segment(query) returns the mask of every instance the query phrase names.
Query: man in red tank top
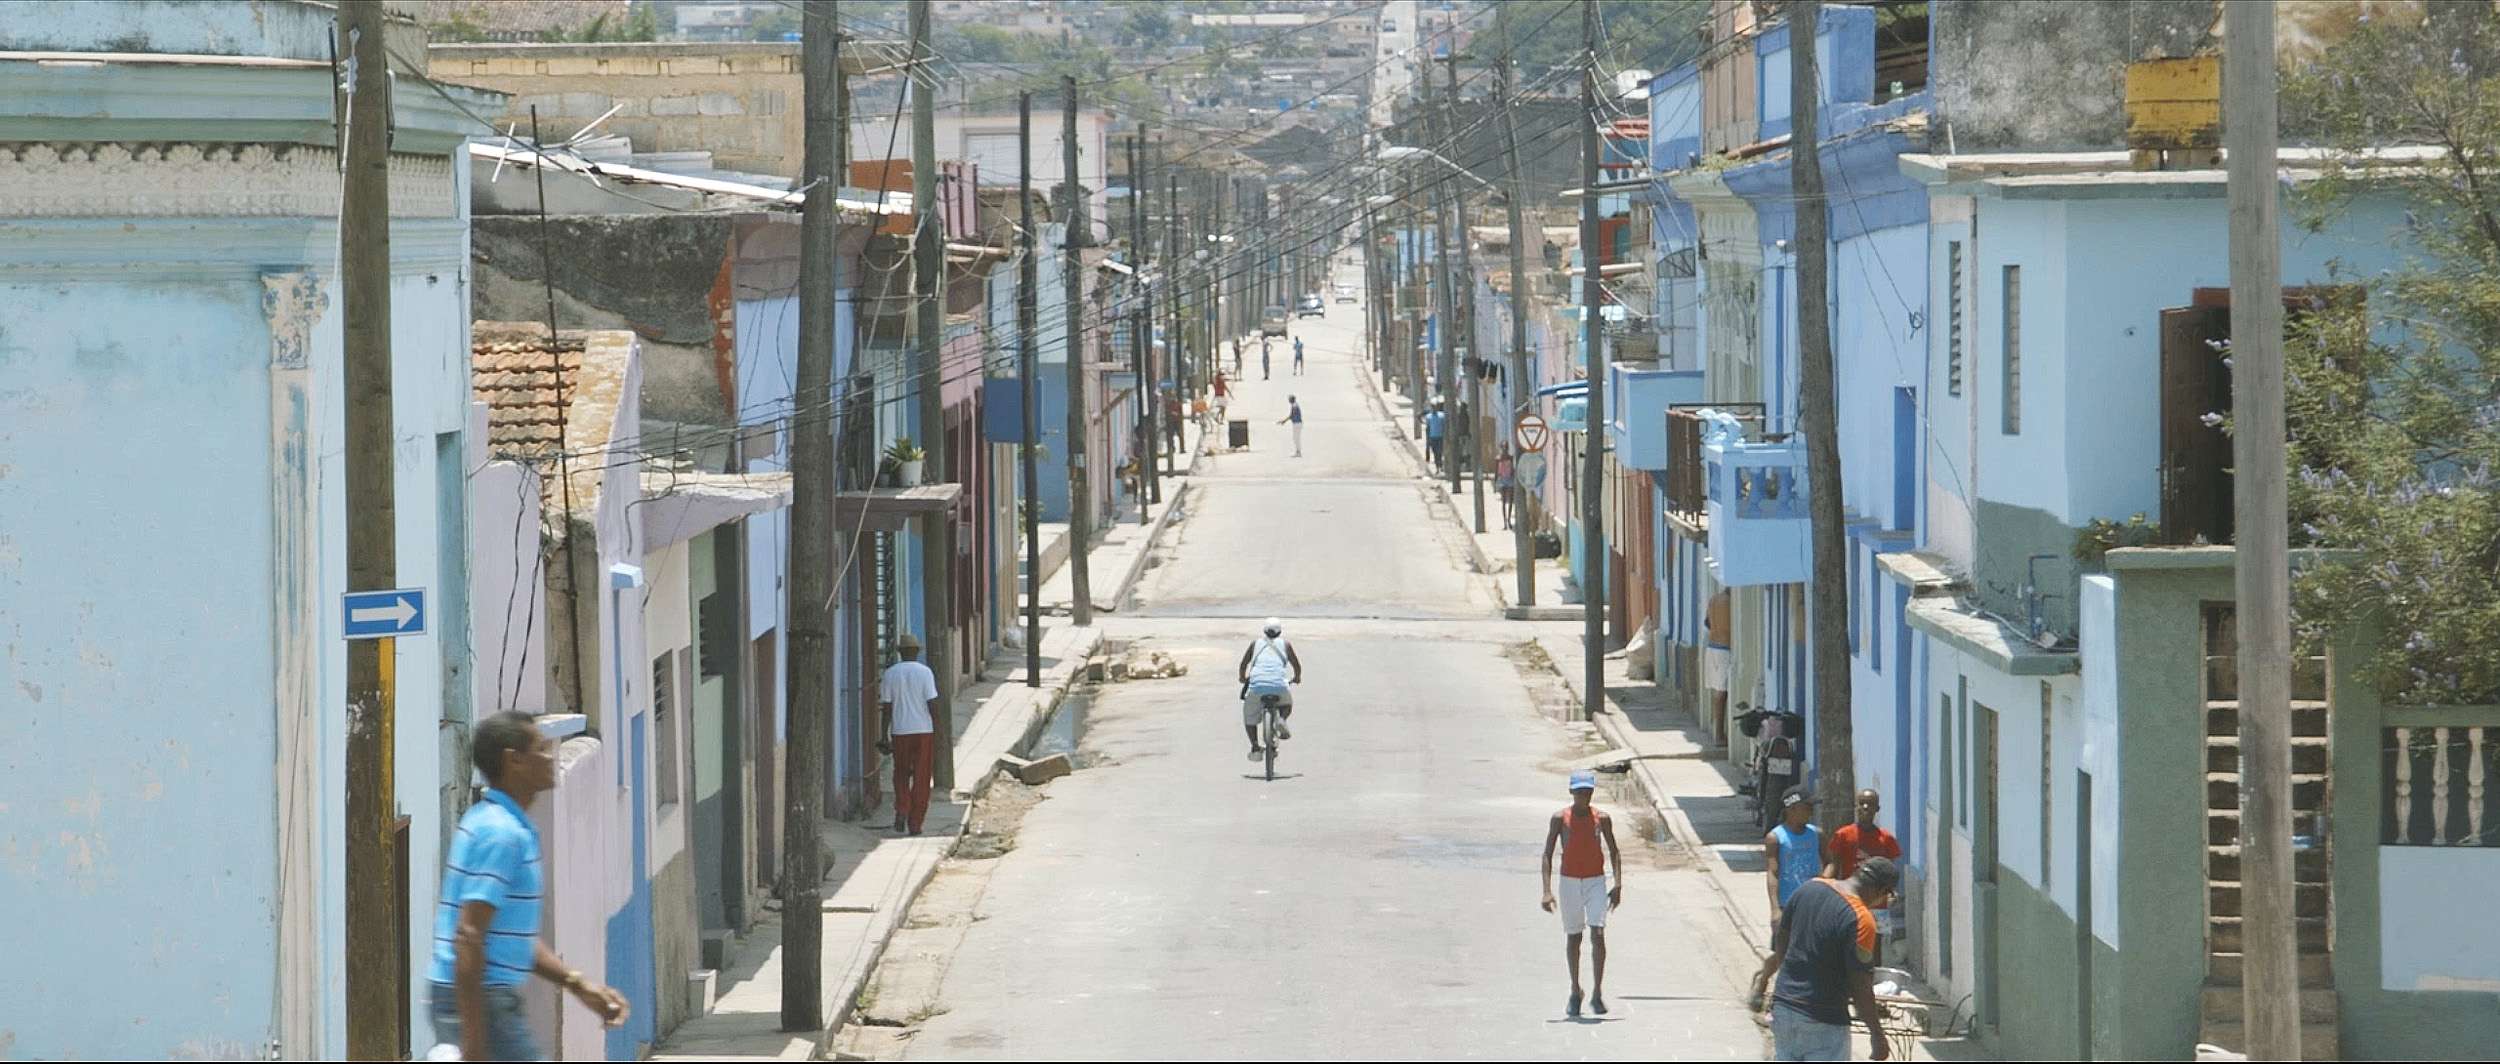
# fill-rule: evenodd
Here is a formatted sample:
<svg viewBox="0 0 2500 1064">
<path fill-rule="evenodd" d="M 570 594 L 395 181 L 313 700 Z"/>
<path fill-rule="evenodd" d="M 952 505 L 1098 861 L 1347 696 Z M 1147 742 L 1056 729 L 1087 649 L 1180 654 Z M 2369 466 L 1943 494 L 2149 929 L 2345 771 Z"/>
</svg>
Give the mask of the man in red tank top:
<svg viewBox="0 0 2500 1064">
<path fill-rule="evenodd" d="M 1619 904 L 1624 874 L 1609 815 L 1592 807 L 1596 773 L 1583 769 L 1572 774 L 1568 783 L 1573 803 L 1551 817 L 1542 861 L 1543 909 L 1561 913 L 1566 935 L 1566 956 L 1572 985 L 1566 1015 L 1579 1017 L 1583 999 L 1579 964 L 1583 931 L 1591 937 L 1593 946 L 1589 1006 L 1596 1015 L 1608 1012 L 1601 993 L 1606 959 L 1604 928 L 1609 910 Z M 1562 885 L 1559 897 L 1553 880 L 1557 843 L 1562 849 Z M 1608 858 L 1614 869 L 1614 887 L 1608 888 L 1605 875 Z"/>
</svg>

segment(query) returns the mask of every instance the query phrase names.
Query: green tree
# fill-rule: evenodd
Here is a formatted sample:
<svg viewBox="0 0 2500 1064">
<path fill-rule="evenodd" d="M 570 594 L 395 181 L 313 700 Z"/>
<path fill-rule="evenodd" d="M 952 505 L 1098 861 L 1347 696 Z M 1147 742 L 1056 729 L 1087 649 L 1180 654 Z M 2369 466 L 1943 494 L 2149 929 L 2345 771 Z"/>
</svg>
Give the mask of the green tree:
<svg viewBox="0 0 2500 1064">
<path fill-rule="evenodd" d="M 2299 194 L 2301 223 L 2318 230 L 2365 198 L 2401 197 L 2406 225 L 2395 237 L 2409 252 L 2400 265 L 2366 277 L 2299 314 L 2286 342 L 2287 410 L 2292 426 L 2290 505 L 2293 542 L 2346 552 L 2299 574 L 2294 604 L 2311 649 L 2325 632 L 2356 625 L 2376 626 L 2383 638 L 2364 672 L 2392 701 L 2429 704 L 2479 704 L 2500 696 L 2500 490 L 2492 475 L 2500 460 L 2500 74 L 2500 22 L 2480 5 L 2436 5 L 2428 22 L 2376 20 L 2285 81 L 2285 127 L 2313 135 L 2339 157 Z"/>
<path fill-rule="evenodd" d="M 938 50 L 960 60 L 975 62 L 1007 62 L 1015 60 L 1020 51 L 1018 35 L 995 26 L 975 23 L 962 26 L 947 35 L 954 40 L 939 42 Z"/>
<path fill-rule="evenodd" d="M 1664 72 L 1696 57 L 1702 48 L 1699 33 L 1709 16 L 1710 0 L 1602 0 L 1597 6 L 1602 35 L 1599 44 L 1602 66 L 1609 70 L 1641 68 Z M 1495 9 L 1495 23 L 1477 34 L 1479 41 L 1498 42 L 1505 27 L 1513 34 L 1515 60 L 1532 76 L 1574 64 L 1581 51 L 1582 29 L 1578 0 L 1505 0 Z"/>
<path fill-rule="evenodd" d="M 1169 46 L 1174 36 L 1174 27 L 1170 17 L 1160 4 L 1133 4 L 1115 28 L 1115 40 L 1123 47 L 1160 49 Z"/>
<path fill-rule="evenodd" d="M 445 19 L 426 25 L 430 40 L 441 42 L 458 42 L 467 43 L 482 42 L 486 40 L 486 30 L 473 8 L 463 7 L 453 10 Z"/>
</svg>

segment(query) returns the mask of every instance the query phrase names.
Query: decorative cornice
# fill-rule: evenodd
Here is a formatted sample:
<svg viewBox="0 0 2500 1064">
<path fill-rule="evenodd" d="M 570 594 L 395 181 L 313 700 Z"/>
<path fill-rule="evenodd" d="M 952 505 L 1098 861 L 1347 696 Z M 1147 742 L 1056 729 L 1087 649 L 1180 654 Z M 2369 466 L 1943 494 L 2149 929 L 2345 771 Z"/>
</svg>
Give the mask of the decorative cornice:
<svg viewBox="0 0 2500 1064">
<path fill-rule="evenodd" d="M 288 144 L 0 142 L 0 218 L 241 216 L 246 217 L 335 217 L 339 211 L 341 178 L 337 153 L 331 148 Z M 449 156 L 393 154 L 390 166 L 393 217 L 444 218 L 454 217 L 453 178 Z"/>
</svg>

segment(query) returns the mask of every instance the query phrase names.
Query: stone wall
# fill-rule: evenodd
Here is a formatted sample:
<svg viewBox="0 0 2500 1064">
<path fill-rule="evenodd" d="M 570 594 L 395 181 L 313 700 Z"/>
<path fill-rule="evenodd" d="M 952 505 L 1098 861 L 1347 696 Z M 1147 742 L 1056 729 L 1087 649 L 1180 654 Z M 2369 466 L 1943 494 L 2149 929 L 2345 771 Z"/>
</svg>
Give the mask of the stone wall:
<svg viewBox="0 0 2500 1064">
<path fill-rule="evenodd" d="M 430 75 L 439 80 L 510 93 L 500 125 L 515 123 L 526 137 L 534 106 L 544 139 L 552 142 L 566 139 L 614 108 L 621 108 L 598 127 L 597 133 L 629 136 L 638 152 L 710 151 L 722 169 L 795 178 L 803 158 L 798 43 L 661 43 L 434 45 L 430 50 Z"/>
</svg>

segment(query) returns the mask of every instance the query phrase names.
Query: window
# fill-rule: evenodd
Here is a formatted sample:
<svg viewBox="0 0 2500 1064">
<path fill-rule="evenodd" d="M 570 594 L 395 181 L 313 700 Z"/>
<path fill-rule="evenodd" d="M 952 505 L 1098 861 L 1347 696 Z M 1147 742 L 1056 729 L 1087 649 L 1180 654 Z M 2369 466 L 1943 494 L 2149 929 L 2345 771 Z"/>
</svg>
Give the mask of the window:
<svg viewBox="0 0 2500 1064">
<path fill-rule="evenodd" d="M 1963 245 L 1961 241 L 1952 241 L 1948 243 L 1947 260 L 1948 321 L 1946 362 L 1948 394 L 1957 398 L 1963 394 L 1965 339 L 1965 315 Z"/>
<path fill-rule="evenodd" d="M 2003 332 L 2001 345 L 2003 382 L 2003 433 L 2009 435 L 2020 434 L 2020 385 L 2021 381 L 2020 344 L 2021 311 L 2020 300 L 2020 266 L 2008 265 L 2003 268 Z"/>
<path fill-rule="evenodd" d="M 663 809 L 679 802 L 680 791 L 678 762 L 677 721 L 679 715 L 676 656 L 683 651 L 671 651 L 658 656 L 652 662 L 652 708 L 656 747 L 654 751 L 654 769 L 657 805 Z"/>
</svg>

